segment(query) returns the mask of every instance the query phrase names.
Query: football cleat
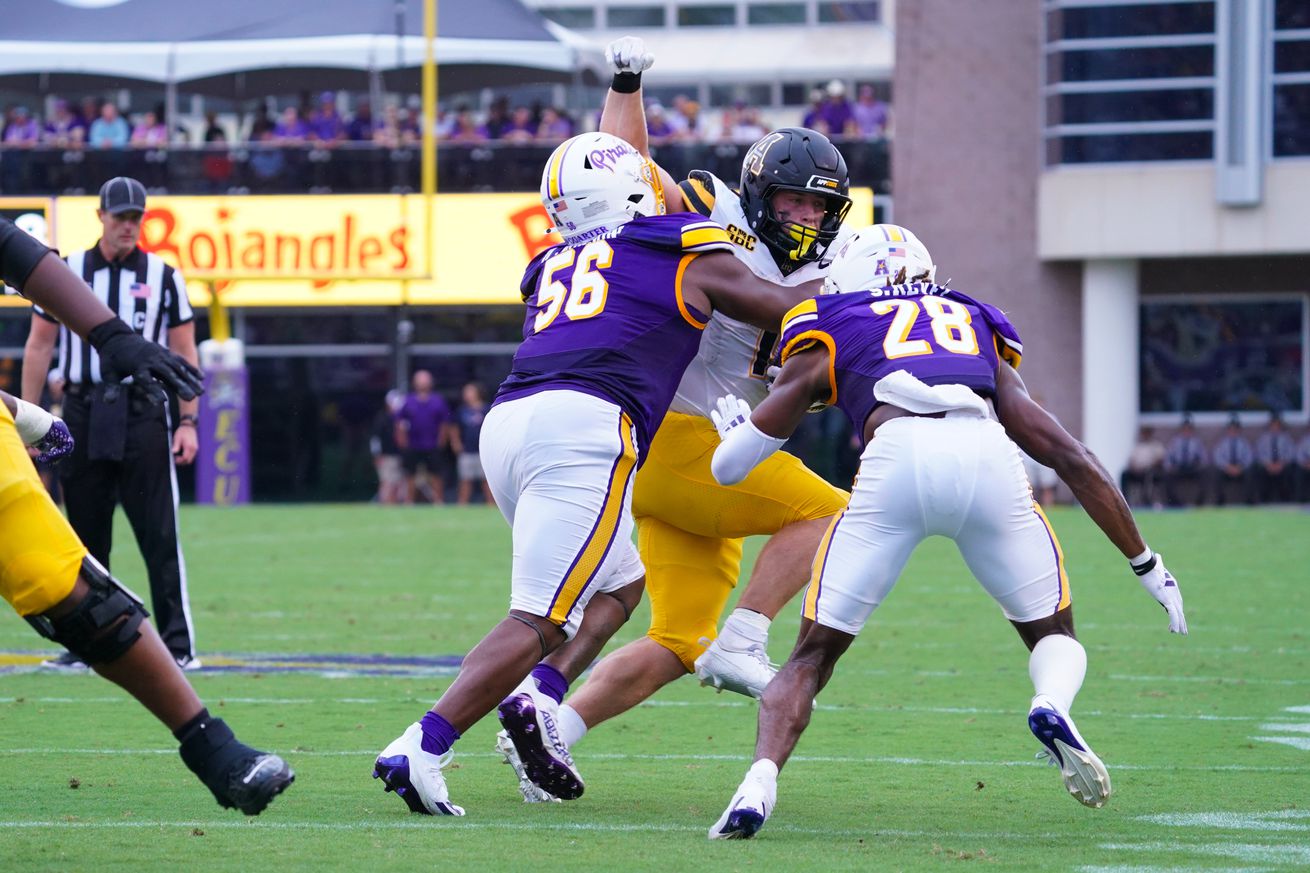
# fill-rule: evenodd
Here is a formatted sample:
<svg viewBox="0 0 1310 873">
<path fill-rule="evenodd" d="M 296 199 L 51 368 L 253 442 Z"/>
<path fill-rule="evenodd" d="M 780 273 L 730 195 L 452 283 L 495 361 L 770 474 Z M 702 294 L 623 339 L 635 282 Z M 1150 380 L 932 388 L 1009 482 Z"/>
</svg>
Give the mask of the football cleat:
<svg viewBox="0 0 1310 873">
<path fill-rule="evenodd" d="M 429 815 L 464 816 L 464 809 L 451 803 L 442 771 L 453 759 L 453 752 L 437 755 L 424 751 L 421 746 L 422 728 L 416 721 L 401 736 L 388 745 L 376 759 L 373 777 L 383 779 L 386 792 L 395 791 L 412 812 Z"/>
<path fill-rule="evenodd" d="M 562 800 L 572 800 L 582 795 L 585 787 L 567 747 L 560 737 L 556 717 L 558 705 L 553 699 L 536 691 L 514 693 L 498 706 L 498 717 L 518 755 L 527 777 L 535 786 Z"/>
<path fill-rule="evenodd" d="M 504 760 L 503 762 L 511 766 L 518 779 L 520 792 L 526 803 L 554 802 L 559 803 L 559 799 L 534 784 L 528 776 L 523 763 L 507 731 L 502 730 L 496 734 L 496 748 Z"/>
<path fill-rule="evenodd" d="M 749 772 L 736 792 L 732 801 L 716 823 L 708 831 L 708 839 L 750 839 L 760 830 L 769 817 L 776 803 L 776 781 L 760 779 Z"/>
<path fill-rule="evenodd" d="M 251 816 L 259 815 L 273 799 L 284 791 L 294 782 L 295 774 L 282 758 L 275 754 L 254 752 L 255 756 L 233 768 L 229 776 L 226 792 L 226 800 L 219 800 L 224 806 L 238 809 L 246 815 Z"/>
<path fill-rule="evenodd" d="M 1028 721 L 1030 730 L 1045 747 L 1037 756 L 1046 758 L 1059 768 L 1066 788 L 1073 797 L 1086 806 L 1097 808 L 1103 807 L 1111 793 L 1110 777 L 1104 764 L 1080 736 L 1071 718 L 1053 705 L 1037 705 L 1029 712 Z"/>
<path fill-rule="evenodd" d="M 694 663 L 695 672 L 702 686 L 712 686 L 719 692 L 728 690 L 757 699 L 761 699 L 765 689 L 777 672 L 777 667 L 769 662 L 766 651 L 762 645 L 753 645 L 745 650 L 730 650 L 720 645 L 717 638 Z"/>
<path fill-rule="evenodd" d="M 280 794 L 295 781 L 295 774 L 280 756 L 260 751 L 240 742 L 222 719 L 208 718 L 196 725 L 182 741 L 179 751 L 186 766 L 196 774 L 224 808 L 235 808 L 250 816 L 258 815 Z"/>
</svg>

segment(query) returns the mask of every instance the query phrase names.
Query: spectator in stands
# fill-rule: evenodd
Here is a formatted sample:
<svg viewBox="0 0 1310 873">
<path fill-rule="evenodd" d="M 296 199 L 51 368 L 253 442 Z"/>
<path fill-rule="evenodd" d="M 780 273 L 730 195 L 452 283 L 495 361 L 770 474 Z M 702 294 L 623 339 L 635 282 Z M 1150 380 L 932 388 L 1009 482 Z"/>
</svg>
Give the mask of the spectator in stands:
<svg viewBox="0 0 1310 873">
<path fill-rule="evenodd" d="M 546 142 L 560 142 L 574 135 L 574 126 L 572 120 L 556 108 L 548 107 L 543 110 L 541 121 L 537 130 L 537 139 Z"/>
<path fill-rule="evenodd" d="M 680 94 L 674 97 L 670 117 L 670 123 L 674 128 L 674 136 L 676 140 L 689 142 L 698 141 L 703 138 L 703 130 L 699 118 L 700 104 L 684 95 Z"/>
<path fill-rule="evenodd" d="M 337 110 L 335 93 L 329 91 L 325 91 L 320 94 L 318 106 L 311 111 L 307 120 L 310 138 L 324 145 L 332 145 L 344 139 L 346 134 L 345 124 Z"/>
<path fill-rule="evenodd" d="M 282 112 L 279 121 L 275 124 L 272 132 L 274 141 L 282 145 L 293 145 L 302 143 L 308 139 L 311 132 L 309 126 L 300 116 L 299 108 L 293 106 L 287 106 Z"/>
<path fill-rule="evenodd" d="M 85 124 L 82 119 L 72 112 L 67 101 L 59 98 L 55 102 L 53 112 L 47 120 L 44 133 L 44 141 L 51 146 L 61 148 L 79 148 L 84 144 L 87 132 Z"/>
<path fill-rule="evenodd" d="M 100 117 L 101 107 L 104 101 L 100 98 L 92 96 L 87 96 L 82 99 L 80 106 L 80 112 L 79 116 L 84 126 L 89 130 L 91 124 Z"/>
<path fill-rule="evenodd" d="M 462 104 L 456 108 L 456 117 L 454 129 L 450 137 L 450 142 L 474 143 L 487 141 L 487 136 L 484 127 L 478 124 L 472 112 L 467 105 Z"/>
<path fill-rule="evenodd" d="M 212 111 L 205 112 L 205 119 L 206 123 L 202 138 L 203 143 L 225 145 L 227 141 L 227 134 L 223 127 L 218 123 L 216 113 Z"/>
<path fill-rule="evenodd" d="M 484 138 L 494 140 L 502 138 L 511 127 L 511 122 L 509 114 L 508 97 L 500 96 L 494 99 L 488 111 L 486 120 L 481 127 L 481 133 Z"/>
<path fill-rule="evenodd" d="M 414 503 L 418 488 L 418 474 L 420 467 L 426 471 L 433 503 L 444 503 L 444 481 L 445 453 L 449 439 L 446 424 L 450 417 L 450 410 L 444 398 L 433 390 L 433 375 L 425 370 L 417 370 L 412 377 L 412 391 L 406 398 L 397 416 L 396 427 L 396 441 L 402 452 L 402 464 L 406 477 L 405 503 Z"/>
<path fill-rule="evenodd" d="M 758 109 L 739 102 L 735 105 L 735 112 L 728 138 L 734 142 L 744 144 L 754 143 L 766 135 L 768 131 L 761 119 Z"/>
<path fill-rule="evenodd" d="M 154 112 L 148 111 L 143 114 L 140 122 L 133 129 L 130 139 L 130 144 L 137 147 L 155 148 L 166 147 L 169 141 L 168 127 L 162 123 Z"/>
<path fill-rule="evenodd" d="M 1217 444 L 1212 455 L 1214 471 L 1214 494 L 1216 504 L 1222 506 L 1229 502 L 1230 495 L 1236 495 L 1234 499 L 1238 502 L 1254 503 L 1253 473 L 1254 453 L 1250 443 L 1243 434 L 1240 420 L 1234 414 L 1230 419 L 1221 438 Z"/>
<path fill-rule="evenodd" d="M 462 402 L 455 414 L 450 429 L 451 446 L 456 456 L 458 483 L 457 501 L 461 506 L 469 503 L 474 485 L 479 484 L 486 504 L 494 506 L 494 499 L 485 478 L 479 452 L 480 431 L 488 408 L 481 386 L 474 381 L 463 386 Z"/>
<path fill-rule="evenodd" d="M 1138 441 L 1131 450 L 1126 467 L 1121 476 L 1121 490 L 1129 501 L 1134 504 L 1157 505 L 1161 503 L 1159 486 L 1164 470 L 1166 451 L 1164 444 L 1156 437 L 1153 428 L 1144 426 L 1140 430 Z M 1138 494 L 1138 500 L 1133 500 L 1133 494 Z"/>
<path fill-rule="evenodd" d="M 646 108 L 646 116 L 649 142 L 657 145 L 670 141 L 676 133 L 675 129 L 668 118 L 662 105 L 657 102 L 651 102 Z"/>
<path fill-rule="evenodd" d="M 261 105 L 257 113 L 252 120 L 248 140 L 253 143 L 271 141 L 271 136 L 276 126 L 269 114 L 267 106 Z"/>
<path fill-rule="evenodd" d="M 826 96 L 822 88 L 813 88 L 810 93 L 810 104 L 802 117 L 801 126 L 807 128 L 813 129 L 826 134 L 830 133 L 823 115 L 823 111 L 826 103 Z"/>
<path fill-rule="evenodd" d="M 29 148 L 38 144 L 41 137 L 41 127 L 25 106 L 16 106 L 11 110 L 0 141 L 7 147 L 16 147 Z"/>
<path fill-rule="evenodd" d="M 102 149 L 125 147 L 129 144 L 131 133 L 128 123 L 121 116 L 116 105 L 107 101 L 100 107 L 100 116 L 89 126 L 88 141 L 92 147 Z"/>
<path fill-rule="evenodd" d="M 404 145 L 411 145 L 419 140 L 417 129 L 412 129 L 402 117 L 400 109 L 396 104 L 388 104 L 384 110 L 383 117 L 375 131 L 373 137 L 374 142 L 385 147 L 395 148 Z"/>
<path fill-rule="evenodd" d="M 855 123 L 853 109 L 846 97 L 846 88 L 842 81 L 834 79 L 826 87 L 827 98 L 820 112 L 826 126 L 828 135 L 836 137 L 858 135 L 858 130 Z"/>
<path fill-rule="evenodd" d="M 1204 495 L 1205 477 L 1208 456 L 1205 448 L 1195 431 L 1195 427 L 1190 417 L 1185 417 L 1179 431 L 1168 444 L 1165 460 L 1165 483 L 1166 499 L 1169 504 L 1177 506 L 1183 505 L 1178 488 L 1185 483 L 1196 488 L 1194 503 L 1202 503 Z"/>
<path fill-rule="evenodd" d="M 889 119 L 889 108 L 887 103 L 878 99 L 871 84 L 864 84 L 859 87 L 857 99 L 852 109 L 856 133 L 866 139 L 873 139 L 885 136 Z"/>
<path fill-rule="evenodd" d="M 1279 414 L 1273 413 L 1266 429 L 1256 441 L 1255 449 L 1257 494 L 1260 502 L 1285 502 L 1291 500 L 1295 492 L 1294 471 L 1296 456 L 1296 446 L 1292 438 L 1286 431 Z"/>
<path fill-rule="evenodd" d="M 1307 432 L 1297 445 L 1296 464 L 1294 475 L 1296 482 L 1296 500 L 1301 503 L 1310 502 L 1310 432 Z"/>
<path fill-rule="evenodd" d="M 367 142 L 373 140 L 375 128 L 375 121 L 372 115 L 370 102 L 362 99 L 358 104 L 354 115 L 345 127 L 345 135 L 348 140 L 354 142 Z"/>
<path fill-rule="evenodd" d="M 525 106 L 518 106 L 512 112 L 508 126 L 504 130 L 501 138 L 507 142 L 524 143 L 532 141 L 535 137 L 537 123 L 534 119 L 532 109 Z"/>
</svg>

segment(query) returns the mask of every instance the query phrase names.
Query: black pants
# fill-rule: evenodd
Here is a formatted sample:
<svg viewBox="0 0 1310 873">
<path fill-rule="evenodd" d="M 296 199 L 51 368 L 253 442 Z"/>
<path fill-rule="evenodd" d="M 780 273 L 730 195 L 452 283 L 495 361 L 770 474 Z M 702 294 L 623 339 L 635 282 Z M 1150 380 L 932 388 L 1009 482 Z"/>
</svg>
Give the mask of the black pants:
<svg viewBox="0 0 1310 873">
<path fill-rule="evenodd" d="M 93 557 L 109 568 L 114 512 L 120 501 L 129 520 L 148 571 L 153 617 L 161 637 L 175 658 L 194 657 L 194 637 L 186 586 L 186 572 L 178 535 L 176 477 L 165 405 L 154 405 L 135 391 L 125 391 L 119 402 L 129 403 L 126 444 L 122 461 L 89 460 L 87 451 L 90 440 L 90 398 L 69 392 L 62 413 L 75 441 L 74 453 L 60 466 L 68 517 L 72 527 Z"/>
</svg>

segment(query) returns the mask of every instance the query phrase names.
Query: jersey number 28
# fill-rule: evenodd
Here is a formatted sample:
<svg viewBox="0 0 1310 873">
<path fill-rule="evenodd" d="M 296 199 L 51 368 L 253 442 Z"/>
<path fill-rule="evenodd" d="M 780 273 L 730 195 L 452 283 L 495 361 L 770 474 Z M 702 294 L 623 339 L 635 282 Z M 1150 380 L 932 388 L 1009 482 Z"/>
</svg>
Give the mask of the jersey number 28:
<svg viewBox="0 0 1310 873">
<path fill-rule="evenodd" d="M 974 355 L 979 353 L 976 334 L 971 325 L 971 316 L 967 308 L 958 302 L 931 295 L 920 297 L 918 302 L 908 299 L 881 300 L 871 304 L 872 311 L 878 315 L 895 314 L 882 345 L 887 359 L 924 355 L 933 353 L 932 343 L 925 339 L 908 340 L 910 333 L 922 313 L 926 313 L 930 319 L 934 342 L 941 350 L 957 354 Z"/>
<path fill-rule="evenodd" d="M 553 323 L 561 311 L 571 322 L 594 317 L 604 310 L 609 285 L 600 272 L 612 265 L 613 249 L 606 240 L 595 240 L 578 249 L 566 248 L 547 260 L 543 267 L 543 277 L 537 303 L 542 307 L 534 321 L 534 332 L 539 333 Z M 575 264 L 576 257 L 576 265 L 568 288 L 554 276 Z"/>
</svg>

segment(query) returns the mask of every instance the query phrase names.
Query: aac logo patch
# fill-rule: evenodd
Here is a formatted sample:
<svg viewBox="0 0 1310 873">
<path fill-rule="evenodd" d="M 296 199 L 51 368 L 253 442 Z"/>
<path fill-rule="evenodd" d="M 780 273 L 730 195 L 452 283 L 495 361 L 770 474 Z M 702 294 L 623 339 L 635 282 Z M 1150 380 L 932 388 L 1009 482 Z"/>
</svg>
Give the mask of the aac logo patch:
<svg viewBox="0 0 1310 873">
<path fill-rule="evenodd" d="M 752 235 L 733 225 L 729 225 L 726 229 L 727 234 L 730 240 L 735 244 L 741 246 L 749 251 L 754 251 L 758 240 L 756 236 Z"/>
</svg>

